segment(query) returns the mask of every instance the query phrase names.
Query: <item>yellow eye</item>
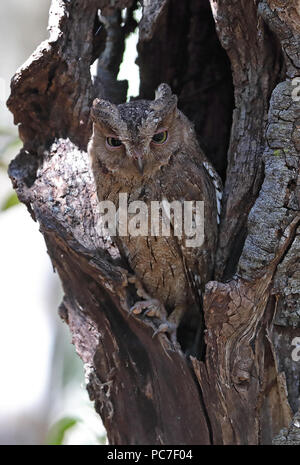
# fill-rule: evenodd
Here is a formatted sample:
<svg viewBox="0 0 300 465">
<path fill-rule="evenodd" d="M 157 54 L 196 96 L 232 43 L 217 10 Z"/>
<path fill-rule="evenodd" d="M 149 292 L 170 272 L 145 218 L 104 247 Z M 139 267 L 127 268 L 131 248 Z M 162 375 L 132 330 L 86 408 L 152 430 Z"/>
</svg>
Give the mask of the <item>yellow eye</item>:
<svg viewBox="0 0 300 465">
<path fill-rule="evenodd" d="M 166 131 L 156 133 L 152 138 L 152 141 L 157 144 L 162 144 L 167 141 L 168 136 L 168 132 Z"/>
<path fill-rule="evenodd" d="M 111 147 L 116 148 L 120 147 L 122 144 L 121 140 L 114 137 L 107 137 L 106 139 L 107 145 Z"/>
</svg>

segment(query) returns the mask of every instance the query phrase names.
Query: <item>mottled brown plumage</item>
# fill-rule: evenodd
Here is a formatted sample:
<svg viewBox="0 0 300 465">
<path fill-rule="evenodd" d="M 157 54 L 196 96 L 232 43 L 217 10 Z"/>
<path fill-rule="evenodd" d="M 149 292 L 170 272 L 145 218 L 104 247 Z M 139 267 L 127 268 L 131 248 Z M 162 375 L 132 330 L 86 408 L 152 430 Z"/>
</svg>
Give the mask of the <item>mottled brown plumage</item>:
<svg viewBox="0 0 300 465">
<path fill-rule="evenodd" d="M 115 239 L 122 253 L 126 256 L 131 267 L 143 285 L 149 298 L 133 307 L 133 312 L 138 313 L 145 309 L 148 316 L 159 317 L 160 322 L 159 331 L 168 331 L 174 335 L 180 322 L 184 322 L 183 327 L 190 328 L 195 331 L 201 324 L 200 304 L 202 287 L 212 276 L 217 238 L 218 209 L 221 195 L 219 178 L 200 148 L 192 124 L 177 108 L 177 99 L 165 83 L 158 88 L 155 101 L 138 100 L 116 106 L 104 100 L 97 99 L 93 104 L 92 115 L 94 123 L 93 134 L 89 145 L 89 149 L 99 200 L 112 200 L 118 207 L 119 193 L 128 193 L 128 202 L 141 199 L 149 206 L 151 201 L 159 201 L 163 199 L 185 201 L 203 200 L 205 216 L 205 241 L 201 247 L 185 247 L 185 237 L 179 238 L 172 233 L 169 237 L 158 236 L 116 237 Z M 153 135 L 167 131 L 167 140 L 163 143 L 155 143 Z M 112 148 L 110 137 L 118 140 L 121 145 Z M 161 305 L 150 299 L 157 299 Z"/>
</svg>

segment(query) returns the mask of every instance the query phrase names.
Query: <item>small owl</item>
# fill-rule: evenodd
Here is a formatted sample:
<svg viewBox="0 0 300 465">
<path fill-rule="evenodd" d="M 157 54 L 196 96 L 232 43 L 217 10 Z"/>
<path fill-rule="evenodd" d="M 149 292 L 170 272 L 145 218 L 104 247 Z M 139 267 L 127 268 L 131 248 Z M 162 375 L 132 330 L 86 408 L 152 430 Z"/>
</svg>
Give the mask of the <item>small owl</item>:
<svg viewBox="0 0 300 465">
<path fill-rule="evenodd" d="M 92 109 L 93 132 L 88 149 L 90 155 L 99 201 L 110 200 L 119 208 L 120 193 L 127 194 L 128 203 L 142 200 L 150 209 L 153 202 L 170 202 L 177 201 L 184 206 L 184 202 L 204 201 L 204 243 L 198 247 L 187 247 L 184 227 L 181 234 L 175 234 L 174 215 L 169 216 L 171 226 L 169 235 L 156 235 L 150 234 L 121 236 L 117 234 L 114 239 L 145 291 L 143 295 L 144 299 L 135 303 L 131 309 L 134 314 L 142 313 L 155 319 L 158 323 L 156 332 L 167 332 L 175 343 L 178 327 L 178 339 L 184 341 L 187 350 L 190 350 L 200 329 L 203 325 L 201 313 L 201 293 L 206 282 L 212 278 L 217 237 L 221 195 L 221 185 L 220 178 L 199 147 L 193 126 L 177 107 L 177 99 L 167 84 L 161 84 L 157 90 L 154 101 L 138 100 L 116 105 L 102 99 L 95 99 Z"/>
</svg>

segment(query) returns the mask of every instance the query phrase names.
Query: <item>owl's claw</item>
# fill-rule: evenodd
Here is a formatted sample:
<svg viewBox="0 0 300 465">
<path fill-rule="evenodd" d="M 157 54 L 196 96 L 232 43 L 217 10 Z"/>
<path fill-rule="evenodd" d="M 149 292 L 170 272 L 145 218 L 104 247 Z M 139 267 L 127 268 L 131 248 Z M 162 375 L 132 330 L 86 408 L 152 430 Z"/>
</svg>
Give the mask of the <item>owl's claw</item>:
<svg viewBox="0 0 300 465">
<path fill-rule="evenodd" d="M 166 312 L 162 304 L 156 299 L 147 299 L 149 300 L 140 301 L 136 302 L 130 309 L 129 312 L 129 316 L 133 314 L 138 315 L 142 313 L 143 311 L 143 315 L 144 315 L 149 317 L 158 318 L 162 320 L 166 318 Z"/>
<path fill-rule="evenodd" d="M 147 299 L 149 300 L 140 301 L 136 302 L 129 310 L 129 316 L 133 314 L 138 315 L 142 314 L 145 316 L 159 320 L 159 326 L 154 332 L 152 338 L 161 333 L 168 333 L 171 341 L 175 344 L 177 343 L 176 334 L 177 327 L 178 325 L 174 322 L 167 319 L 167 313 L 162 303 L 155 299 Z"/>
<path fill-rule="evenodd" d="M 177 343 L 176 333 L 177 331 L 177 326 L 173 323 L 167 320 L 166 321 L 160 324 L 160 325 L 154 333 L 153 332 L 152 338 L 154 338 L 157 334 L 162 333 L 168 333 L 172 342 L 175 344 Z"/>
</svg>

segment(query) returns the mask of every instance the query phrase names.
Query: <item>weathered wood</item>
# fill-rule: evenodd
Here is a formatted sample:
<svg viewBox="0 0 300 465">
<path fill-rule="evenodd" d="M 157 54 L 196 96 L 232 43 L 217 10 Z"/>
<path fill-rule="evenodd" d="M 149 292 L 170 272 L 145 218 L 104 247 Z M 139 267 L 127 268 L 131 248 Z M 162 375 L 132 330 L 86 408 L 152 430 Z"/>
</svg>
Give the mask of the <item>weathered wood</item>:
<svg viewBox="0 0 300 465">
<path fill-rule="evenodd" d="M 277 82 L 283 79 L 285 66 L 278 40 L 270 31 L 266 24 L 258 14 L 256 2 L 241 1 L 239 6 L 234 2 L 210 1 L 220 40 L 230 59 L 233 79 L 235 104 L 228 155 L 228 163 L 223 202 L 223 216 L 220 232 L 220 241 L 216 278 L 224 277 L 228 279 L 235 272 L 247 233 L 247 218 L 250 210 L 258 194 L 263 178 L 262 156 L 265 144 L 265 131 L 270 95 Z"/>
<path fill-rule="evenodd" d="M 163 335 L 152 339 L 154 326 L 149 318 L 128 317 L 128 309 L 137 299 L 138 288 L 125 261 L 109 238 L 99 237 L 96 193 L 86 150 L 91 131 L 90 106 L 98 88 L 91 80 L 90 67 L 98 53 L 109 53 L 105 41 L 109 34 L 99 30 L 99 7 L 103 15 L 120 17 L 118 9 L 136 7 L 133 1 L 82 1 L 53 0 L 50 15 L 50 39 L 43 43 L 13 78 L 8 104 L 19 127 L 24 146 L 10 167 L 10 175 L 19 197 L 39 223 L 53 264 L 60 276 L 65 294 L 59 313 L 70 327 L 76 349 L 85 364 L 89 394 L 104 422 L 111 444 L 268 444 L 291 420 L 292 412 L 299 408 L 299 363 L 290 359 L 292 338 L 299 335 L 299 297 L 300 293 L 299 262 L 300 199 L 299 156 L 300 147 L 299 104 L 292 96 L 292 79 L 299 74 L 299 12 L 296 0 L 291 1 L 288 8 L 282 10 L 280 1 L 241 2 L 210 0 L 218 35 L 230 59 L 234 89 L 235 107 L 231 126 L 232 82 L 228 60 L 217 39 L 208 1 L 176 2 L 172 0 L 158 0 L 145 3 L 144 16 L 140 24 L 139 61 L 141 72 L 141 96 L 150 97 L 157 83 L 166 80 L 179 95 L 181 108 L 195 121 L 199 137 L 205 140 L 209 154 L 223 175 L 227 169 L 216 275 L 219 280 L 207 284 L 204 302 L 206 355 L 204 360 L 189 359 Z M 115 75 L 119 58 L 101 64 Z M 226 155 L 231 127 L 231 133 L 227 161 Z M 227 282 L 220 282 L 222 276 L 228 278 Z"/>
<path fill-rule="evenodd" d="M 156 10 L 152 1 L 147 3 L 147 8 L 152 11 L 145 10 L 145 17 L 141 21 L 139 29 L 140 33 L 138 46 L 141 84 L 140 93 L 142 98 L 153 98 L 155 88 L 162 82 L 168 82 L 179 98 L 179 107 L 194 123 L 201 145 L 221 176 L 225 179 L 227 160 L 226 156 L 230 132 L 233 104 L 233 86 L 229 60 L 216 35 L 215 26 L 208 0 L 191 0 L 187 2 L 179 2 L 175 0 L 158 0 Z"/>
<path fill-rule="evenodd" d="M 275 437 L 273 441 L 274 446 L 275 445 L 299 445 L 300 443 L 300 412 L 297 412 L 295 415 L 288 428 L 284 428 L 280 433 L 280 434 Z"/>
</svg>

